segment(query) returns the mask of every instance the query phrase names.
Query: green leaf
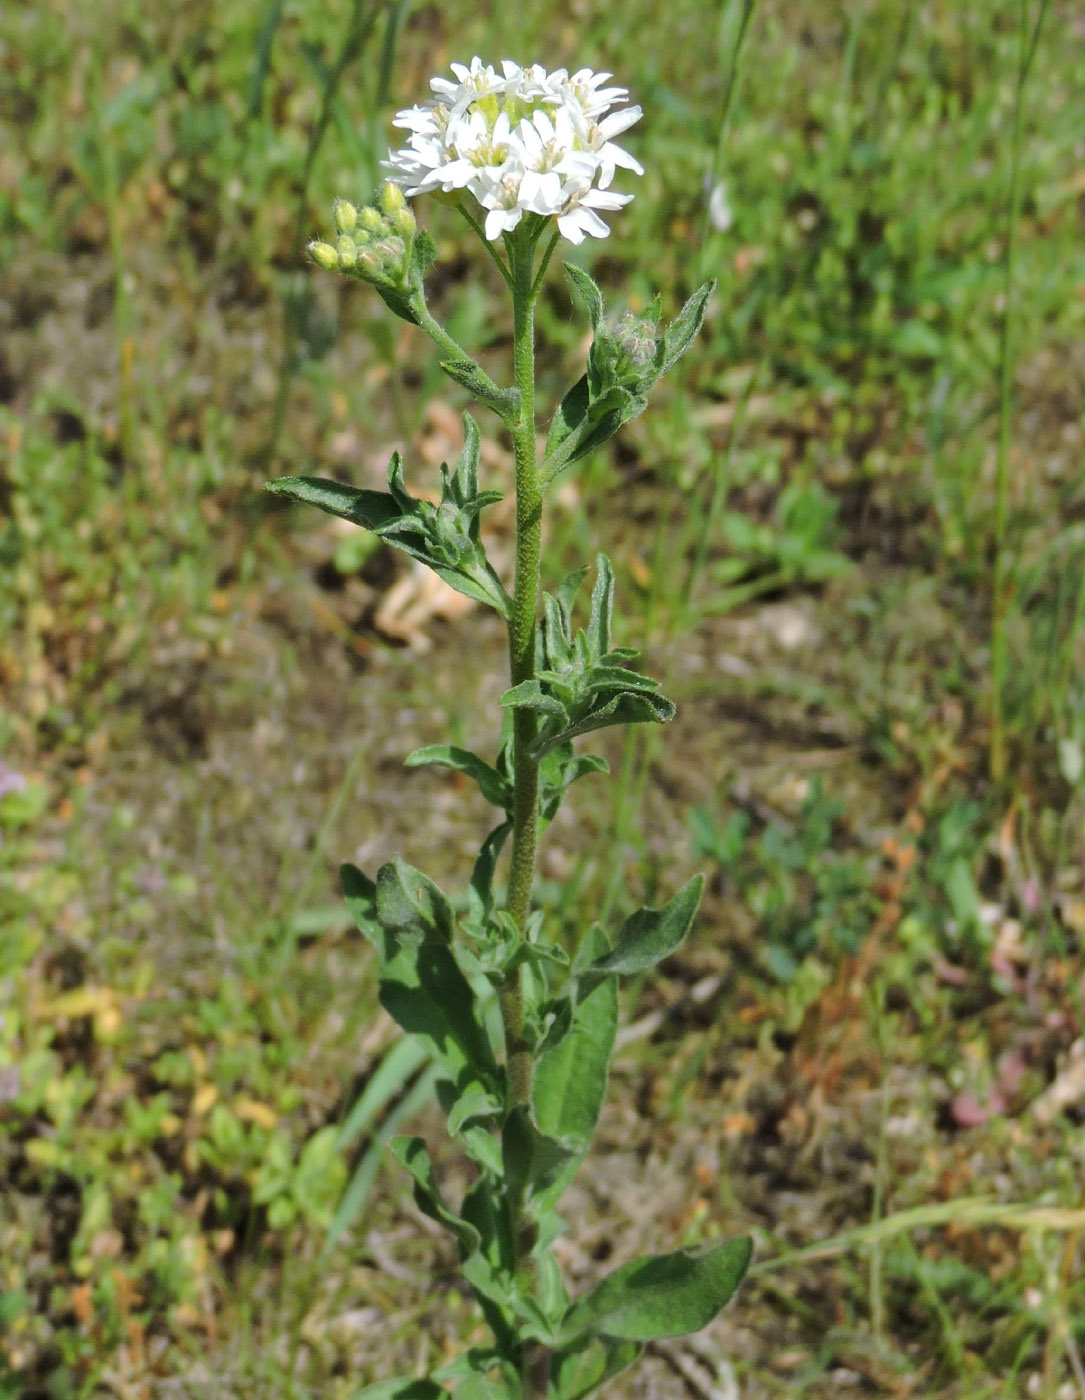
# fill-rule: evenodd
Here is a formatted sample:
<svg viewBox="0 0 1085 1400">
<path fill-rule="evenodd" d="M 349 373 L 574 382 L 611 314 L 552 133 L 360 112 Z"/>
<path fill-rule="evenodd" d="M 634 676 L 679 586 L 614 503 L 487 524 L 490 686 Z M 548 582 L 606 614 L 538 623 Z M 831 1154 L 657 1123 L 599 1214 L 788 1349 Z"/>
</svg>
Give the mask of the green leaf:
<svg viewBox="0 0 1085 1400">
<path fill-rule="evenodd" d="M 521 396 L 516 388 L 501 389 L 473 360 L 466 358 L 440 361 L 440 367 L 448 377 L 465 389 L 475 398 L 495 412 L 504 421 L 509 422 L 518 416 Z"/>
<path fill-rule="evenodd" d="M 633 1364 L 641 1354 L 643 1346 L 638 1342 L 601 1336 L 597 1336 L 571 1347 L 556 1351 L 551 1355 L 551 1382 L 547 1400 L 581 1400 L 596 1393 L 601 1386 Z"/>
<path fill-rule="evenodd" d="M 614 571 L 608 557 L 600 552 L 596 559 L 596 579 L 592 593 L 589 622 L 585 633 L 591 659 L 597 662 L 609 652 L 614 599 Z"/>
<path fill-rule="evenodd" d="M 461 1093 L 477 1087 L 488 1093 L 501 1093 L 502 1081 L 487 1034 L 476 1016 L 474 995 L 450 948 L 436 944 L 406 945 L 386 960 L 380 972 L 379 995 L 381 1003 L 403 1029 L 417 1036 L 442 1064 Z"/>
<path fill-rule="evenodd" d="M 348 862 L 340 866 L 340 883 L 348 909 L 358 929 L 374 946 L 383 959 L 385 955 L 386 940 L 378 919 L 376 909 L 376 885 L 359 869 Z"/>
<path fill-rule="evenodd" d="M 527 709 L 555 716 L 563 720 L 567 717 L 567 711 L 561 703 L 543 690 L 541 683 L 536 678 L 522 682 L 505 692 L 499 699 L 499 704 L 505 707 Z"/>
<path fill-rule="evenodd" d="M 502 1144 L 506 1188 L 511 1195 L 529 1198 L 546 1193 L 558 1183 L 567 1184 L 581 1154 L 576 1144 L 559 1141 L 540 1131 L 532 1121 L 526 1105 L 519 1105 L 508 1114 L 503 1127 Z"/>
<path fill-rule="evenodd" d="M 429 1380 L 390 1380 L 369 1386 L 354 1395 L 351 1400 L 446 1400 L 450 1394 L 448 1390 Z"/>
<path fill-rule="evenodd" d="M 631 690 L 612 696 L 604 703 L 595 705 L 574 722 L 552 734 L 541 734 L 528 751 L 535 757 L 541 757 L 555 747 L 583 734 L 607 727 L 625 724 L 670 722 L 676 712 L 674 703 L 662 696 Z"/>
<path fill-rule="evenodd" d="M 389 493 L 364 490 L 321 478 L 292 476 L 266 483 L 267 490 L 319 508 L 369 530 L 390 545 L 425 564 L 454 589 L 508 616 L 509 598 L 487 558 L 480 537 L 478 517 L 481 510 L 501 498 L 499 492 L 477 492 L 478 429 L 469 415 L 465 415 L 465 446 L 455 473 L 442 466 L 442 502 L 438 505 L 410 496 L 403 483 L 402 459 L 398 453 L 393 454 L 388 468 Z"/>
<path fill-rule="evenodd" d="M 567 276 L 572 283 L 588 311 L 593 330 L 597 329 L 604 316 L 604 305 L 602 293 L 587 271 L 572 263 L 566 263 L 564 267 Z"/>
<path fill-rule="evenodd" d="M 567 1032 L 557 1045 L 543 1054 L 536 1065 L 532 1088 L 532 1103 L 536 1125 L 546 1135 L 586 1150 L 592 1136 L 605 1095 L 609 1063 L 616 1035 L 618 1012 L 617 977 L 605 976 L 576 1002 Z M 605 935 L 597 924 L 588 930 L 581 951 L 598 966 L 608 947 Z"/>
<path fill-rule="evenodd" d="M 702 325 L 708 302 L 716 286 L 715 279 L 704 284 L 694 292 L 677 316 L 664 331 L 662 337 L 662 352 L 659 374 L 665 373 L 687 351 Z"/>
<path fill-rule="evenodd" d="M 285 476 L 266 483 L 265 489 L 271 493 L 286 496 L 300 503 L 313 505 L 326 512 L 379 534 L 384 528 L 399 516 L 400 512 L 393 497 L 387 493 L 361 489 L 327 479 L 304 476 Z"/>
<path fill-rule="evenodd" d="M 702 897 L 705 883 L 703 875 L 694 876 L 663 908 L 641 908 L 628 918 L 622 926 L 615 948 L 592 963 L 592 972 L 630 974 L 641 971 L 672 955 L 687 935 L 691 927 Z"/>
<path fill-rule="evenodd" d="M 682 1251 L 634 1260 L 611 1273 L 590 1293 L 574 1303 L 564 1319 L 559 1340 L 570 1342 L 582 1334 L 595 1334 L 641 1342 L 687 1334 L 703 1328 L 732 1297 L 748 1267 L 752 1251 L 750 1237 L 740 1237 L 700 1251 Z"/>
<path fill-rule="evenodd" d="M 476 1227 L 452 1211 L 444 1201 L 436 1182 L 424 1140 L 419 1137 L 401 1136 L 391 1140 L 388 1148 L 413 1178 L 416 1204 L 427 1216 L 443 1226 L 455 1237 L 465 1258 L 477 1253 L 481 1244 L 481 1236 Z"/>
<path fill-rule="evenodd" d="M 376 885 L 376 916 L 385 933 L 391 936 L 396 945 L 409 941 L 451 943 L 454 929 L 454 916 L 448 900 L 436 884 L 421 872 L 398 857 L 379 870 Z"/>
<path fill-rule="evenodd" d="M 484 798 L 494 805 L 511 812 L 512 796 L 510 784 L 493 766 L 471 751 L 452 745 L 432 745 L 414 751 L 405 758 L 406 767 L 416 767 L 430 765 L 446 767 L 466 774 L 475 780 Z"/>
<path fill-rule="evenodd" d="M 512 821 L 506 821 L 494 829 L 484 841 L 472 871 L 468 893 L 470 908 L 470 919 L 476 927 L 485 924 L 493 905 L 493 880 L 497 862 L 504 844 L 512 829 Z"/>
</svg>

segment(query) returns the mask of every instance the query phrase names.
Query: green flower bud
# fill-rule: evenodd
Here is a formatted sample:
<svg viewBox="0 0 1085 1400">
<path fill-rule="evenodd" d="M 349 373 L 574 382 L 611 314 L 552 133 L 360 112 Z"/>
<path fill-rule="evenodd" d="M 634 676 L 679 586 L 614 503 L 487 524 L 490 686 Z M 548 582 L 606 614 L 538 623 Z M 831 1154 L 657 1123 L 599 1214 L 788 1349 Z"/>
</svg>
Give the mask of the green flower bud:
<svg viewBox="0 0 1085 1400">
<path fill-rule="evenodd" d="M 340 270 L 348 270 L 354 267 L 358 258 L 358 249 L 353 239 L 344 233 L 337 240 L 336 245 L 337 263 Z"/>
<path fill-rule="evenodd" d="M 359 218 L 362 229 L 369 233 L 380 235 L 384 229 L 384 223 L 378 210 L 372 206 L 366 206 L 360 211 Z"/>
<path fill-rule="evenodd" d="M 369 246 L 358 251 L 356 267 L 358 272 L 370 280 L 377 280 L 383 272 L 383 265 L 382 260 L 376 252 Z"/>
<path fill-rule="evenodd" d="M 355 230 L 358 220 L 358 212 L 356 207 L 346 200 L 336 199 L 334 206 L 334 220 L 337 231 L 341 234 L 351 234 Z"/>
<path fill-rule="evenodd" d="M 399 185 L 389 182 L 383 186 L 380 196 L 380 204 L 383 211 L 386 215 L 391 216 L 406 208 L 406 200 Z"/>
<path fill-rule="evenodd" d="M 316 264 L 327 270 L 336 270 L 340 264 L 336 248 L 325 242 L 314 240 L 309 243 L 308 248 L 309 255 Z"/>
<path fill-rule="evenodd" d="M 417 221 L 411 209 L 406 206 L 393 214 L 391 218 L 391 224 L 396 233 L 408 241 L 417 231 Z"/>
</svg>

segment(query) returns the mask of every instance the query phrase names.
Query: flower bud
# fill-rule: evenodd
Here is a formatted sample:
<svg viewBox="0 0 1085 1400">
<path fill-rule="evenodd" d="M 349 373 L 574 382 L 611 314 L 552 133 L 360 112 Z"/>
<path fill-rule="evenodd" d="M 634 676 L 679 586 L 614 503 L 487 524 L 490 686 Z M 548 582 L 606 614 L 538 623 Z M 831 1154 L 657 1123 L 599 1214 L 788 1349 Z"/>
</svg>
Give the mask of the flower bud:
<svg viewBox="0 0 1085 1400">
<path fill-rule="evenodd" d="M 336 248 L 325 242 L 314 240 L 309 243 L 308 248 L 309 255 L 316 264 L 327 270 L 336 270 L 340 264 Z"/>
<path fill-rule="evenodd" d="M 363 276 L 371 280 L 376 280 L 381 276 L 383 269 L 382 260 L 372 247 L 365 247 L 358 252 L 356 266 L 358 272 Z"/>
<path fill-rule="evenodd" d="M 632 312 L 626 312 L 619 320 L 614 330 L 615 337 L 618 343 L 635 366 L 639 368 L 647 365 L 655 353 L 657 344 L 656 323 L 650 316 L 641 317 Z"/>
<path fill-rule="evenodd" d="M 337 263 L 340 270 L 348 270 L 356 265 L 358 254 L 358 249 L 353 239 L 344 233 L 337 240 L 336 245 Z"/>
<path fill-rule="evenodd" d="M 383 186 L 380 196 L 380 204 L 383 211 L 386 215 L 391 216 L 406 208 L 406 201 L 402 190 L 398 184 L 388 182 Z"/>
<path fill-rule="evenodd" d="M 395 212 L 391 217 L 391 224 L 396 233 L 406 240 L 412 238 L 417 231 L 417 221 L 411 209 L 407 206 Z"/>
<path fill-rule="evenodd" d="M 341 234 L 350 234 L 354 232 L 358 221 L 358 212 L 356 207 L 346 200 L 336 199 L 334 206 L 334 221 L 337 231 Z"/>
<path fill-rule="evenodd" d="M 359 212 L 359 220 L 362 229 L 369 233 L 380 235 L 384 229 L 384 223 L 378 210 L 372 206 L 366 206 Z"/>
<path fill-rule="evenodd" d="M 386 270 L 390 271 L 394 269 L 398 270 L 402 263 L 405 256 L 406 248 L 403 239 L 392 235 L 372 245 L 374 253 L 381 258 Z"/>
</svg>

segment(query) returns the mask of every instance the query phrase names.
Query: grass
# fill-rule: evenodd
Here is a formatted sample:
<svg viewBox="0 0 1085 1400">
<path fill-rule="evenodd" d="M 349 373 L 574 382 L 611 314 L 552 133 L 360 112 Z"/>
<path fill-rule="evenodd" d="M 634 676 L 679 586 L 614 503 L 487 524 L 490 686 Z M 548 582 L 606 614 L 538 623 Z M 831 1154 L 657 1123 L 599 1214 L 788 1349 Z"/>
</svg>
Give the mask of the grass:
<svg viewBox="0 0 1085 1400">
<path fill-rule="evenodd" d="M 959 1397 L 1085 1395 L 1079 1058 L 1082 1033 L 1085 529 L 1080 417 L 1084 303 L 1075 11 L 1067 4 L 729 4 L 581 5 L 569 16 L 375 3 L 78 7 L 54 0 L 0 18 L 0 489 L 0 1396 L 351 1396 L 359 1384 L 458 1349 L 475 1323 L 379 1156 L 381 1138 L 425 1103 L 425 1067 L 405 1059 L 375 1008 L 372 973 L 333 888 L 340 857 L 370 866 L 400 850 L 437 876 L 461 881 L 484 816 L 449 779 L 401 769 L 409 748 L 467 731 L 465 687 L 500 693 L 501 641 L 482 618 L 390 615 L 390 559 L 267 503 L 258 486 L 280 470 L 314 470 L 374 485 L 397 444 L 418 486 L 453 452 L 460 404 L 424 347 L 361 294 L 300 271 L 298 240 L 325 227 L 333 195 L 368 197 L 392 111 L 419 98 L 432 71 L 475 52 L 612 68 L 646 110 L 630 139 L 647 172 L 607 243 L 579 250 L 614 303 L 642 307 L 659 287 L 669 315 L 702 271 L 720 283 L 702 342 L 649 413 L 560 487 L 546 545 L 554 571 L 603 546 L 619 564 L 619 625 L 682 705 L 675 726 L 611 751 L 615 779 L 584 788 L 550 835 L 541 893 L 571 940 L 589 908 L 611 917 L 703 867 L 712 890 L 692 945 L 635 998 L 594 1171 L 574 1203 L 568 1271 L 579 1286 L 607 1255 L 754 1228 L 760 1252 L 749 1286 L 697 1346 L 730 1362 L 743 1396 L 872 1394 Z M 458 336 L 503 366 L 510 327 L 490 319 L 490 269 L 444 210 L 425 211 L 442 248 L 441 295 Z M 555 269 L 539 312 L 543 395 L 557 391 L 584 354 L 566 285 Z M 656 1354 L 643 1381 L 665 1396 L 687 1393 L 672 1360 Z M 709 221 L 705 184 L 724 187 L 730 227 Z M 508 446 L 492 440 L 482 462 L 496 481 Z"/>
</svg>

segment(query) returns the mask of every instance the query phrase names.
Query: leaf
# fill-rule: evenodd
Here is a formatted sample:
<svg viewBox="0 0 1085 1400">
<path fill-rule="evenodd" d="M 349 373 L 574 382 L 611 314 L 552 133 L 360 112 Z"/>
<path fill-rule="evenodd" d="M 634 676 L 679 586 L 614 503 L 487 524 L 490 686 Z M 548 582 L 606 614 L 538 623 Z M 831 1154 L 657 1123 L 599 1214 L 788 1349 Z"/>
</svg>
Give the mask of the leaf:
<svg viewBox="0 0 1085 1400">
<path fill-rule="evenodd" d="M 532 1121 L 526 1105 L 519 1105 L 508 1114 L 503 1126 L 502 1143 L 506 1190 L 513 1197 L 518 1195 L 528 1198 L 546 1193 L 560 1181 L 563 1189 L 570 1178 L 566 1173 L 571 1165 L 575 1168 L 581 1154 L 576 1145 L 557 1140 L 540 1131 Z"/>
<path fill-rule="evenodd" d="M 590 655 L 593 661 L 598 661 L 609 652 L 614 599 L 614 571 L 608 557 L 600 552 L 596 559 L 596 579 L 592 592 L 590 616 L 586 634 Z"/>
<path fill-rule="evenodd" d="M 488 1037 L 475 1014 L 475 997 L 450 948 L 435 943 L 403 947 L 383 964 L 378 991 L 381 1003 L 403 1029 L 417 1036 L 441 1062 L 461 1093 L 475 1086 L 486 1092 L 500 1092 L 502 1081 Z"/>
<path fill-rule="evenodd" d="M 514 388 L 501 389 L 473 360 L 466 358 L 441 361 L 440 368 L 455 382 L 492 410 L 507 423 L 518 416 L 520 405 L 520 392 Z"/>
<path fill-rule="evenodd" d="M 527 680 L 508 690 L 500 697 L 499 704 L 505 707 L 535 710 L 541 713 L 553 715 L 563 720 L 568 716 L 565 707 L 552 696 L 545 693 L 538 679 Z"/>
<path fill-rule="evenodd" d="M 319 508 L 372 531 L 391 546 L 424 563 L 455 590 L 492 607 L 507 618 L 510 600 L 485 554 L 478 529 L 478 512 L 501 498 L 499 492 L 477 492 L 478 429 L 465 414 L 465 446 L 456 472 L 450 475 L 446 467 L 442 468 L 442 500 L 439 506 L 410 496 L 403 483 L 402 458 L 394 452 L 388 468 L 389 493 L 364 490 L 321 478 L 294 476 L 284 477 L 265 484 L 267 490 Z"/>
<path fill-rule="evenodd" d="M 536 1065 L 532 1088 L 532 1104 L 536 1124 L 543 1134 L 587 1149 L 605 1096 L 609 1064 L 617 1028 L 618 1006 L 617 977 L 606 976 L 576 1003 L 567 1032 L 557 1045 L 543 1054 Z M 595 967 L 607 948 L 606 936 L 598 926 L 590 928 L 581 947 L 587 957 L 596 959 Z"/>
<path fill-rule="evenodd" d="M 371 1385 L 353 1395 L 352 1400 L 446 1400 L 450 1394 L 448 1390 L 429 1380 L 389 1380 Z"/>
<path fill-rule="evenodd" d="M 606 727 L 637 723 L 664 723 L 670 721 L 676 712 L 674 703 L 662 696 L 629 690 L 612 697 L 605 703 L 592 708 L 575 722 L 553 734 L 541 735 L 528 750 L 535 757 L 540 757 L 552 749 L 580 735 Z"/>
<path fill-rule="evenodd" d="M 603 317 L 604 311 L 603 297 L 600 290 L 588 272 L 573 263 L 566 263 L 564 267 L 567 276 L 572 283 L 588 311 L 593 330 L 597 329 Z"/>
<path fill-rule="evenodd" d="M 383 957 L 385 953 L 385 937 L 376 914 L 376 885 L 359 869 L 348 862 L 340 866 L 340 884 L 350 913 L 357 927 L 369 940 Z"/>
<path fill-rule="evenodd" d="M 436 884 L 421 872 L 398 857 L 378 870 L 375 899 L 377 919 L 385 933 L 392 936 L 397 946 L 406 940 L 451 943 L 454 927 L 454 916 L 448 900 Z"/>
<path fill-rule="evenodd" d="M 693 878 L 662 908 L 640 908 L 623 923 L 615 948 L 591 964 L 593 972 L 629 974 L 641 971 L 672 955 L 687 935 L 695 917 L 703 894 L 705 881 L 702 875 Z"/>
<path fill-rule="evenodd" d="M 378 533 L 399 516 L 400 511 L 393 497 L 387 493 L 361 489 L 327 479 L 304 476 L 285 476 L 266 483 L 265 489 L 271 493 L 286 496 L 300 503 L 313 505 L 328 513 Z"/>
<path fill-rule="evenodd" d="M 476 1227 L 453 1212 L 444 1201 L 436 1182 L 424 1140 L 419 1137 L 401 1136 L 390 1140 L 390 1151 L 413 1178 L 416 1204 L 427 1216 L 443 1226 L 455 1237 L 465 1258 L 477 1253 L 481 1244 L 481 1236 Z"/>
<path fill-rule="evenodd" d="M 509 783 L 493 766 L 471 751 L 452 745 L 432 745 L 414 751 L 405 758 L 405 765 L 412 768 L 428 765 L 441 766 L 465 773 L 475 780 L 483 797 L 494 805 L 511 812 L 512 796 Z"/>
<path fill-rule="evenodd" d="M 606 1382 L 622 1372 L 637 1360 L 643 1349 L 641 1343 L 597 1335 L 584 1343 L 551 1353 L 551 1383 L 547 1400 L 580 1400 L 595 1393 Z"/>
<path fill-rule="evenodd" d="M 702 325 L 708 302 L 717 283 L 713 280 L 704 284 L 693 293 L 676 317 L 664 331 L 662 337 L 663 350 L 659 374 L 665 373 L 687 351 Z"/>
<path fill-rule="evenodd" d="M 705 1326 L 732 1297 L 748 1267 L 753 1248 L 749 1237 L 739 1237 L 698 1252 L 682 1251 L 634 1260 L 611 1273 L 591 1292 L 573 1304 L 562 1323 L 560 1340 L 571 1341 L 580 1334 L 596 1334 L 642 1342 L 692 1333 Z"/>
<path fill-rule="evenodd" d="M 493 880 L 497 862 L 505 842 L 512 829 L 512 821 L 506 821 L 491 831 L 483 843 L 471 875 L 468 894 L 472 918 L 475 924 L 484 924 L 492 908 L 493 900 Z"/>
</svg>

